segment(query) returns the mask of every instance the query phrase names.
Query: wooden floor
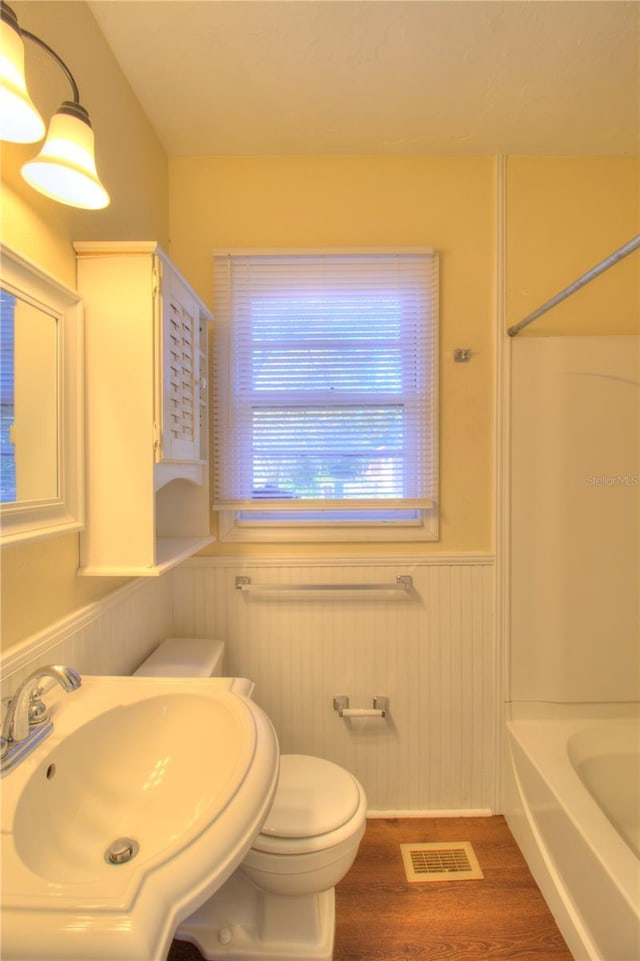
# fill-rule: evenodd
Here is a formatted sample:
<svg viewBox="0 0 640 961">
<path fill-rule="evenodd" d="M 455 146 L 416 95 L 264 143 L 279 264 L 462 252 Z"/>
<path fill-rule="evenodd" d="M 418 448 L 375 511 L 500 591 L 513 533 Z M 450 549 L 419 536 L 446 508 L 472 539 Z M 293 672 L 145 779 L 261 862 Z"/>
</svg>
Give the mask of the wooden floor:
<svg viewBox="0 0 640 961">
<path fill-rule="evenodd" d="M 572 957 L 502 817 L 484 818 L 394 819 L 370 820 L 356 860 L 350 872 L 336 888 L 336 933 L 334 961 L 513 961 L 572 961 Z M 410 883 L 406 880 L 399 844 L 426 841 L 470 841 L 485 879 Z M 193 945 L 175 941 L 167 961 L 201 961 L 201 955 Z"/>
</svg>

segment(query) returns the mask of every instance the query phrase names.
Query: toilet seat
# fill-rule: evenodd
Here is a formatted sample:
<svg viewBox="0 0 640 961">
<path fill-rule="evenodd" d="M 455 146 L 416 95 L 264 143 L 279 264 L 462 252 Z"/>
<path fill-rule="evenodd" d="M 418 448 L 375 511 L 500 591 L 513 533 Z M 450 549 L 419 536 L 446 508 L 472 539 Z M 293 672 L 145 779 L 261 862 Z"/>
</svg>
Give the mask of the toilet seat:
<svg viewBox="0 0 640 961">
<path fill-rule="evenodd" d="M 349 772 L 325 759 L 304 755 L 283 755 L 280 759 L 280 774 L 273 805 L 260 833 L 252 844 L 252 850 L 281 855 L 309 853 L 336 845 L 349 838 L 354 829 L 353 821 L 363 819 L 362 809 L 366 802 L 359 784 Z"/>
</svg>

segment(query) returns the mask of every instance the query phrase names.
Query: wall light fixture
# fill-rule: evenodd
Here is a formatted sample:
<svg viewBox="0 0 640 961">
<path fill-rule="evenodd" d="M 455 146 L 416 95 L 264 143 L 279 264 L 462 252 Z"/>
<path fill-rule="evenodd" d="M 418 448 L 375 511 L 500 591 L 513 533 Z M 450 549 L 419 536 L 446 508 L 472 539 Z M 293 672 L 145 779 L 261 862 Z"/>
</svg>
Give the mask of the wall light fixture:
<svg viewBox="0 0 640 961">
<path fill-rule="evenodd" d="M 56 52 L 37 36 L 20 28 L 14 11 L 4 0 L 0 0 L 0 139 L 20 143 L 31 143 L 41 140 L 45 131 L 45 123 L 33 103 L 27 89 L 24 68 L 24 36 L 44 49 L 58 64 L 71 84 L 73 100 L 64 101 L 51 119 L 46 139 L 38 155 L 23 165 L 22 176 L 32 187 L 48 197 L 67 205 L 88 209 L 102 209 L 110 203 L 110 197 L 97 175 L 94 151 L 94 136 L 87 111 L 81 104 L 77 85 L 69 69 Z"/>
</svg>

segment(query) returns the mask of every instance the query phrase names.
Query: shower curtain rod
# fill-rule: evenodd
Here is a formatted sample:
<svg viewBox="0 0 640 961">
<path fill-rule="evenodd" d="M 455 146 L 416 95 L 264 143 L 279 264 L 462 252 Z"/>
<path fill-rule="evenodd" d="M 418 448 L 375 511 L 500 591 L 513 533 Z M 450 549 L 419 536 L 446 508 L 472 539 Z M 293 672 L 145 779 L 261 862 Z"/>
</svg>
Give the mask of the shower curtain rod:
<svg viewBox="0 0 640 961">
<path fill-rule="evenodd" d="M 572 294 L 631 253 L 640 246 L 640 235 L 638 235 L 601 262 L 589 270 L 575 281 L 518 323 L 508 328 L 507 332 L 509 336 L 514 337 L 525 327 L 546 312 L 567 298 Z"/>
</svg>

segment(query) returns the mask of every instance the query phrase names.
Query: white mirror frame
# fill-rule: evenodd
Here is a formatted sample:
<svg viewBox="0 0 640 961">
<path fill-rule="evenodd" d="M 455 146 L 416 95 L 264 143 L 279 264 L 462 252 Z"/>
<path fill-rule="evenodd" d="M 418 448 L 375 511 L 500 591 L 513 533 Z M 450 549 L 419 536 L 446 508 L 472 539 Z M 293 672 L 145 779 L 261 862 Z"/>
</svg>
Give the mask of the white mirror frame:
<svg viewBox="0 0 640 961">
<path fill-rule="evenodd" d="M 18 502 L 0 505 L 0 545 L 25 542 L 79 530 L 84 526 L 84 346 L 83 305 L 78 293 L 62 284 L 33 263 L 0 242 L 0 283 L 6 289 L 55 317 L 58 324 L 58 409 L 58 496 L 52 499 Z"/>
</svg>

